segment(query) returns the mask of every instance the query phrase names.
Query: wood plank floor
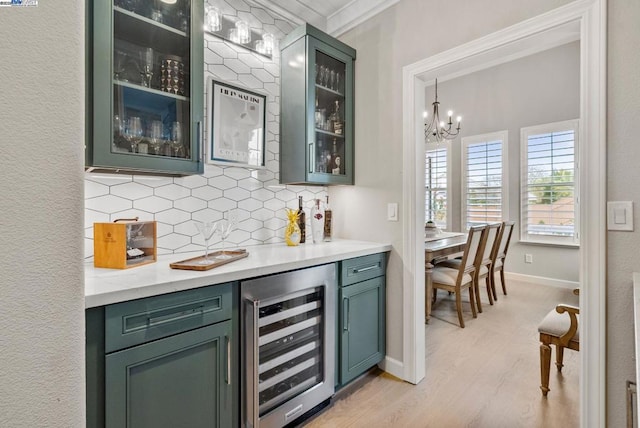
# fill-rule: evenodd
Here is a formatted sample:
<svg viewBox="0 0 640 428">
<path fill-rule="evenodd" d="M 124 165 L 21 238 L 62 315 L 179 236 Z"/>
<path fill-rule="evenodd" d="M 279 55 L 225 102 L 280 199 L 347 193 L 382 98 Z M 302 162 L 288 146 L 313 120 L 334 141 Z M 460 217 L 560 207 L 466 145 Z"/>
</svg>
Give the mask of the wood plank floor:
<svg viewBox="0 0 640 428">
<path fill-rule="evenodd" d="M 467 296 L 464 303 L 466 329 L 459 328 L 453 299 L 441 291 L 434 307 L 432 320 L 426 329 L 426 377 L 417 385 L 412 385 L 380 371 L 368 374 L 359 380 L 359 388 L 339 393 L 325 411 L 305 423 L 305 427 L 445 427 L 503 427 L 508 428 L 519 427 L 570 428 L 579 426 L 579 354 L 570 350 L 565 351 L 563 372 L 559 374 L 555 368 L 555 348 L 552 352 L 549 398 L 543 398 L 540 391 L 539 346 L 537 326 L 547 312 L 560 302 L 577 304 L 577 298 L 568 290 L 513 281 L 508 281 L 508 297 L 499 293 L 499 299 L 493 307 L 488 304 L 485 290 L 483 294 L 483 313 L 472 319 Z"/>
</svg>

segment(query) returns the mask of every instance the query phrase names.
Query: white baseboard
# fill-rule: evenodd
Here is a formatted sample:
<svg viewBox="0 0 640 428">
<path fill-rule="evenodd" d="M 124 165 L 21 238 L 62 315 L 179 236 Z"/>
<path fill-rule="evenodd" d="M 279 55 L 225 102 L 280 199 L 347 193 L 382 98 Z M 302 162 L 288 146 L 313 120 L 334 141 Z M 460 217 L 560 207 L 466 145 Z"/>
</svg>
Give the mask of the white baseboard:
<svg viewBox="0 0 640 428">
<path fill-rule="evenodd" d="M 379 365 L 382 370 L 394 376 L 404 380 L 404 366 L 402 362 L 394 359 L 386 355 L 385 358 Z"/>
<path fill-rule="evenodd" d="M 522 274 L 510 272 L 505 272 L 505 276 L 507 280 L 511 279 L 524 282 L 537 284 L 550 286 L 559 288 L 574 289 L 579 287 L 579 282 L 573 281 L 562 280 L 551 278 L 529 275 Z"/>
</svg>

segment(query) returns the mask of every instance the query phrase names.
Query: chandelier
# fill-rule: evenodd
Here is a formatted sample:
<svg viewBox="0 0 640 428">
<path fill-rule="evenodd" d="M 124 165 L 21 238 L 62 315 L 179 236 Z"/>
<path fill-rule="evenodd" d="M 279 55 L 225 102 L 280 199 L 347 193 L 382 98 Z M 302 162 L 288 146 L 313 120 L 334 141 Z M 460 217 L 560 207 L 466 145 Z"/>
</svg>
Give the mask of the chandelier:
<svg viewBox="0 0 640 428">
<path fill-rule="evenodd" d="M 425 127 L 424 131 L 426 141 L 440 143 L 446 140 L 452 140 L 458 135 L 461 128 L 461 115 L 456 118 L 457 123 L 454 129 L 452 119 L 453 113 L 450 109 L 447 113 L 448 119 L 446 122 L 440 119 L 439 110 L 439 105 L 437 89 L 437 78 L 435 81 L 435 101 L 432 103 L 433 107 L 433 112 L 430 119 L 427 111 L 425 111 L 423 115 L 425 123 L 424 124 Z"/>
</svg>

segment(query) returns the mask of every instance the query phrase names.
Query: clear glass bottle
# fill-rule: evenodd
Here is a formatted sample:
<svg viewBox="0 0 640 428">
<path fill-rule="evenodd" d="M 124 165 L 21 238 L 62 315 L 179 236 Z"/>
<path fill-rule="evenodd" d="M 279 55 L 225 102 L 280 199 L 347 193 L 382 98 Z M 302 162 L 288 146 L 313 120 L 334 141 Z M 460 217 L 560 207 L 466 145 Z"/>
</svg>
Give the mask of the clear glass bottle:
<svg viewBox="0 0 640 428">
<path fill-rule="evenodd" d="M 306 239 L 306 214 L 303 208 L 303 201 L 302 196 L 299 196 L 298 220 L 298 223 L 301 237 L 300 238 L 300 243 L 305 243 Z"/>
<path fill-rule="evenodd" d="M 315 199 L 315 203 L 311 211 L 311 227 L 313 243 L 319 243 L 323 241 L 324 227 L 324 212 L 322 208 L 320 203 L 320 199 Z"/>
<path fill-rule="evenodd" d="M 329 196 L 326 196 L 326 201 L 324 211 L 324 224 L 323 239 L 326 243 L 332 240 L 332 211 L 329 205 Z"/>
<path fill-rule="evenodd" d="M 331 131 L 342 136 L 343 132 L 343 123 L 341 119 L 340 112 L 340 104 L 339 99 L 335 101 L 334 111 L 330 115 L 329 119 L 331 123 Z"/>
</svg>

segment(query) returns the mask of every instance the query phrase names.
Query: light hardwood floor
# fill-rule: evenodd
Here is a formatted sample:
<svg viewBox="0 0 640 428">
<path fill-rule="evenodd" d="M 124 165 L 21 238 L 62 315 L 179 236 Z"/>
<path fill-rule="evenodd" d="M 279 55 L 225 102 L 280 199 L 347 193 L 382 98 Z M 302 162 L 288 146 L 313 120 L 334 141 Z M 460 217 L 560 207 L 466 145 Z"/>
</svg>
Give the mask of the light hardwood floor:
<svg viewBox="0 0 640 428">
<path fill-rule="evenodd" d="M 549 396 L 543 399 L 540 389 L 539 342 L 537 326 L 547 312 L 560 302 L 578 305 L 577 298 L 568 290 L 507 280 L 509 296 L 503 296 L 500 289 L 496 305 L 489 306 L 485 290 L 481 290 L 484 312 L 476 319 L 472 319 L 466 295 L 465 329 L 458 327 L 454 300 L 441 291 L 434 306 L 432 320 L 426 329 L 426 377 L 417 385 L 412 385 L 382 372 L 370 373 L 359 380 L 359 388 L 339 394 L 325 411 L 306 423 L 305 427 L 441 427 L 446 428 L 465 427 L 510 428 L 519 427 L 570 428 L 579 426 L 579 354 L 570 350 L 565 350 L 563 371 L 560 375 L 555 368 L 555 349 L 552 350 L 552 361 Z"/>
</svg>

